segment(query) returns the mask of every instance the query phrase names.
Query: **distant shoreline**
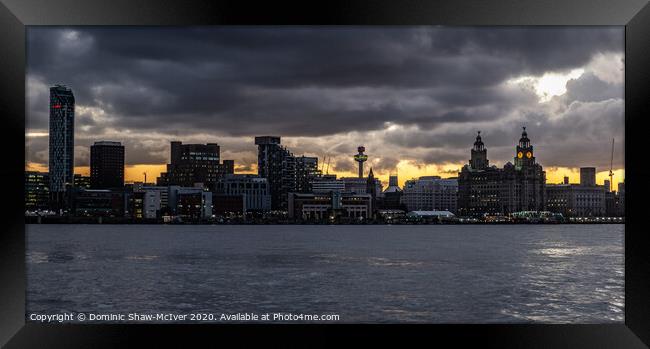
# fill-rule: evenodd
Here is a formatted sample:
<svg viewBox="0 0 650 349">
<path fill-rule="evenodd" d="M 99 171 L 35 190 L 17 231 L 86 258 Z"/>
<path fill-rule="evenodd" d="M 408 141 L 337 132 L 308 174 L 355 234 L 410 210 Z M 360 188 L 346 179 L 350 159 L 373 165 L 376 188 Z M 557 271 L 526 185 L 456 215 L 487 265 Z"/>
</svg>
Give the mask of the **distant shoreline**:
<svg viewBox="0 0 650 349">
<path fill-rule="evenodd" d="M 625 224 L 625 220 L 615 221 L 549 222 L 528 222 L 524 221 L 508 222 L 486 222 L 482 221 L 472 222 L 397 222 L 393 223 L 379 222 L 349 223 L 309 222 L 305 221 L 301 222 L 296 222 L 284 221 L 260 223 L 262 222 L 230 221 L 221 222 L 209 221 L 182 222 L 168 223 L 157 221 L 136 221 L 124 219 L 108 218 L 103 217 L 101 221 L 97 218 L 43 217 L 39 223 L 37 217 L 25 217 L 24 224 L 78 224 L 83 225 L 92 224 L 125 225 L 244 225 L 257 226 L 280 225 L 340 225 L 351 226 L 382 225 L 386 226 L 399 225 L 572 225 L 595 224 Z"/>
</svg>

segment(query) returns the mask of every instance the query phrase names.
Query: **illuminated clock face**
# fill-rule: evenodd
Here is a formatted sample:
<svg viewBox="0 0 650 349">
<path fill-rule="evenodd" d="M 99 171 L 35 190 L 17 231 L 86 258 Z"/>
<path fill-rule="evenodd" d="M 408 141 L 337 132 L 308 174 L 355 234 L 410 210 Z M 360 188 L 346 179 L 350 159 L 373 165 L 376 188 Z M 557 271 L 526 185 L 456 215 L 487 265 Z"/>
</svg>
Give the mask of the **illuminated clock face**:
<svg viewBox="0 0 650 349">
<path fill-rule="evenodd" d="M 532 157 L 532 153 L 531 152 L 527 152 L 526 155 L 526 157 L 530 159 Z"/>
<path fill-rule="evenodd" d="M 522 152 L 518 152 L 517 157 L 521 159 L 523 157 L 523 153 Z"/>
</svg>

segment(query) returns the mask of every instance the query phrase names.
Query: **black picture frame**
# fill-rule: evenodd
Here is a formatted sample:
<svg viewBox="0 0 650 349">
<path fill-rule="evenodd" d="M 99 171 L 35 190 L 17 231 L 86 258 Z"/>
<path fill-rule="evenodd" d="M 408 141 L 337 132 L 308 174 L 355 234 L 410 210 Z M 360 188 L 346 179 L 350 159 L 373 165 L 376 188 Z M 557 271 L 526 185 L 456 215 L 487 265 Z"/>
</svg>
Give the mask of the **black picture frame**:
<svg viewBox="0 0 650 349">
<path fill-rule="evenodd" d="M 650 109 L 650 6 L 646 0 L 611 1 L 605 0 L 573 0 L 569 1 L 525 0 L 488 1 L 484 0 L 418 1 L 307 1 L 300 3 L 250 2 L 242 1 L 152 0 L 75 1 L 71 0 L 0 0 L 0 108 L 2 119 L 4 151 L 0 174 L 5 204 L 0 241 L 0 344 L 8 348 L 51 347 L 124 347 L 139 339 L 168 343 L 172 340 L 203 339 L 215 345 L 226 339 L 242 341 L 263 340 L 268 344 L 290 345 L 296 336 L 319 344 L 340 342 L 344 337 L 379 342 L 396 335 L 411 342 L 437 343 L 450 340 L 457 345 L 470 342 L 490 347 L 590 347 L 641 348 L 650 345 L 650 243 L 643 225 L 644 198 L 650 197 L 650 186 L 643 185 L 643 180 L 650 178 L 650 168 L 646 167 L 648 145 L 644 118 Z M 226 24 L 365 25 L 625 25 L 625 139 L 626 161 L 625 288 L 625 324 L 603 325 L 369 325 L 163 325 L 45 325 L 25 322 L 25 236 L 23 212 L 23 192 L 24 154 L 14 150 L 12 145 L 24 144 L 25 112 L 25 26 L 34 25 L 222 25 Z"/>
</svg>

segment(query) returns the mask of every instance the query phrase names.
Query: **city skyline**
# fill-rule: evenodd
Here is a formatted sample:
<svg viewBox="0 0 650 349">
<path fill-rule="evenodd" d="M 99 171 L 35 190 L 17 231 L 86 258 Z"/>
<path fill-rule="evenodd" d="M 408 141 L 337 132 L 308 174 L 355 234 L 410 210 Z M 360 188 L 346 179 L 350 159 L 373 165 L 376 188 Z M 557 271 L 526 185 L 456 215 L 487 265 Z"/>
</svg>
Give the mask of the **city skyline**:
<svg viewBox="0 0 650 349">
<path fill-rule="evenodd" d="M 43 99 L 50 85 L 62 83 L 73 89 L 76 98 L 75 173 L 88 174 L 88 147 L 97 140 L 120 141 L 126 148 L 125 181 L 142 181 L 144 171 L 150 179 L 162 172 L 168 160 L 169 141 L 176 140 L 186 143 L 219 142 L 224 158 L 234 159 L 237 173 L 256 173 L 255 135 L 282 135 L 283 143 L 296 154 L 331 158 L 330 173 L 352 177 L 357 176 L 353 157 L 359 144 L 367 148 L 366 174 L 370 168 L 386 184 L 389 172 L 398 172 L 401 186 L 406 179 L 429 175 L 455 177 L 467 160 L 476 130 L 481 130 L 491 163 L 498 166 L 513 161 L 514 147 L 521 126 L 528 126 L 539 162 L 545 167 L 549 184 L 561 182 L 564 174 L 577 182 L 581 166 L 597 166 L 599 184 L 608 176 L 611 139 L 616 138 L 614 182 L 624 181 L 623 146 L 623 29 L 606 27 L 571 28 L 368 28 L 254 28 L 250 29 L 216 28 L 113 29 L 80 27 L 63 29 L 29 28 L 28 33 L 26 169 L 47 170 L 47 98 Z M 188 50 L 169 51 L 174 43 Z"/>
</svg>

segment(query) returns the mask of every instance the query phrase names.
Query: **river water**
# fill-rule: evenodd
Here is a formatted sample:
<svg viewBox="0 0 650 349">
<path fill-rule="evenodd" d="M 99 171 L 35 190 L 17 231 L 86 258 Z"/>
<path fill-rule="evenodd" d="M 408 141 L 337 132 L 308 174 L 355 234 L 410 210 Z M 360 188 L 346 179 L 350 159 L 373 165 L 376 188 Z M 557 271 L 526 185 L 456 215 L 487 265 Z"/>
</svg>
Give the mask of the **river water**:
<svg viewBox="0 0 650 349">
<path fill-rule="evenodd" d="M 26 299 L 27 318 L 30 314 L 85 313 L 114 314 L 118 313 L 221 314 L 251 313 L 338 314 L 338 323 L 607 323 L 624 321 L 624 225 L 367 225 L 363 226 L 275 225 L 253 226 L 191 225 L 41 225 L 26 225 L 27 245 L 26 260 L 28 277 Z"/>
</svg>

